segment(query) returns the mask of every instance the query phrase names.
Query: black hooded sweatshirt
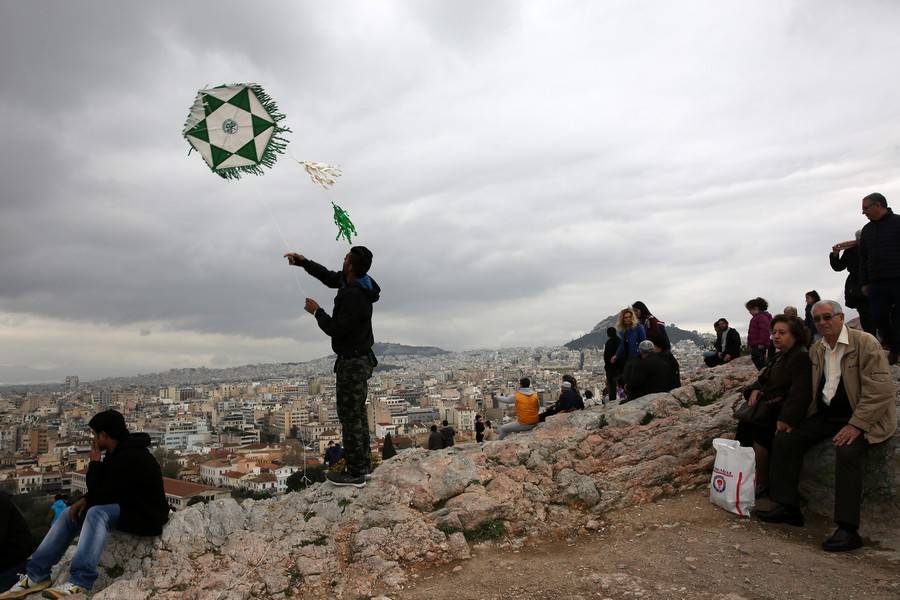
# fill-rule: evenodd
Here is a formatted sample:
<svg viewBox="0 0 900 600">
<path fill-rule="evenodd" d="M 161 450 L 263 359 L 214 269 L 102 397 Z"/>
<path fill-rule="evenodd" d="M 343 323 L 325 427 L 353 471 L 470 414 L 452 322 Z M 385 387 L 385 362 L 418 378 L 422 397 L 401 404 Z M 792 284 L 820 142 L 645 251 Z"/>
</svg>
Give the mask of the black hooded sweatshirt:
<svg viewBox="0 0 900 600">
<path fill-rule="evenodd" d="M 160 535 L 164 524 L 168 521 L 169 508 L 164 492 L 161 470 L 154 456 L 149 452 L 150 438 L 147 433 L 134 433 L 125 435 L 118 443 L 114 451 L 108 451 L 102 461 L 91 461 L 86 476 L 88 491 L 85 496 L 89 507 L 108 504 L 119 504 L 121 513 L 116 528 L 127 533 L 148 536 Z"/>
<path fill-rule="evenodd" d="M 342 272 L 330 271 L 321 265 L 307 259 L 299 265 L 329 288 L 339 288 L 334 301 L 334 309 L 330 316 L 322 309 L 317 310 L 314 315 L 321 330 L 330 337 L 333 351 L 340 357 L 366 356 L 374 344 L 372 324 L 373 303 L 378 301 L 380 294 L 380 288 L 373 278 L 366 276 L 348 285 Z"/>
</svg>

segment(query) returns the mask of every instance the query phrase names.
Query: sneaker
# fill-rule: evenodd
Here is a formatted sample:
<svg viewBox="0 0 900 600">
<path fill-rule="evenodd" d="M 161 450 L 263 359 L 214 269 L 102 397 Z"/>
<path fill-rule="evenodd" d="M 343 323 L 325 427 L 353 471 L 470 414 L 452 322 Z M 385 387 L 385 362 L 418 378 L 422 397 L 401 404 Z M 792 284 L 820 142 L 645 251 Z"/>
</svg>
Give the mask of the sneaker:
<svg viewBox="0 0 900 600">
<path fill-rule="evenodd" d="M 50 588 L 43 592 L 42 596 L 46 598 L 55 599 L 77 594 L 85 594 L 89 591 L 86 588 L 76 585 L 70 582 L 67 582 Z"/>
<path fill-rule="evenodd" d="M 325 478 L 335 486 L 350 486 L 360 488 L 365 487 L 366 483 L 366 478 L 363 476 L 355 476 L 345 473 L 336 474 L 328 473 Z"/>
<path fill-rule="evenodd" d="M 7 591 L 0 594 L 0 600 L 9 600 L 21 598 L 48 588 L 50 585 L 50 580 L 39 582 L 33 582 L 27 575 L 22 574 L 21 579 Z"/>
</svg>

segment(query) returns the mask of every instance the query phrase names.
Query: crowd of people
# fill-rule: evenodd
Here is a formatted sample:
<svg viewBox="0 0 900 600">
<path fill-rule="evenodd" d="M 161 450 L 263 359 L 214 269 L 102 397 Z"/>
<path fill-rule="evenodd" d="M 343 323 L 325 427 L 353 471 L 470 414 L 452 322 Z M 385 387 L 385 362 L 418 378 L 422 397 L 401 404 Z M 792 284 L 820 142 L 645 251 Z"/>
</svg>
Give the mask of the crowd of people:
<svg viewBox="0 0 900 600">
<path fill-rule="evenodd" d="M 607 339 L 604 346 L 604 363 L 606 383 L 602 398 L 602 403 L 617 399 L 622 403 L 651 393 L 666 392 L 681 386 L 680 365 L 671 351 L 671 344 L 663 322 L 654 316 L 643 301 L 638 301 L 620 311 L 617 316 L 616 326 L 607 328 Z"/>
<path fill-rule="evenodd" d="M 869 447 L 891 439 L 897 427 L 895 390 L 889 367 L 897 362 L 900 343 L 900 216 L 894 215 L 883 195 L 876 193 L 862 198 L 862 212 L 870 222 L 857 232 L 854 240 L 835 244 L 828 258 L 834 271 L 848 270 L 844 288 L 844 302 L 859 312 L 859 329 L 847 327 L 840 302 L 821 298 L 815 290 L 807 293 L 804 319 L 790 306 L 773 318 L 766 311 L 768 304 L 760 297 L 746 303 L 752 318 L 747 342 L 754 363 L 760 371 L 757 380 L 744 390 L 745 402 L 735 411 L 738 422 L 736 437 L 743 445 L 752 447 L 756 458 L 757 496 L 771 499 L 770 507 L 753 513 L 762 521 L 802 526 L 804 522 L 798 488 L 803 456 L 816 443 L 829 439 L 835 447 L 834 533 L 821 544 L 826 551 L 849 551 L 864 545 L 858 532 L 863 488 L 863 459 Z M 740 347 L 740 337 L 723 318 L 716 322 L 716 350 L 705 357 L 709 367 L 734 360 Z"/>
</svg>

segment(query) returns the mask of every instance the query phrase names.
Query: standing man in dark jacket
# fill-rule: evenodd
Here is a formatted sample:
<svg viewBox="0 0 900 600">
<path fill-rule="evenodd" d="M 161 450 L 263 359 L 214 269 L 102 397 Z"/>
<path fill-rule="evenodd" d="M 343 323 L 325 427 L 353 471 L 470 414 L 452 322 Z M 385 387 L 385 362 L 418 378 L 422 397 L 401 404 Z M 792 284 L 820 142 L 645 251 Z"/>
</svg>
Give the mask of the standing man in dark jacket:
<svg viewBox="0 0 900 600">
<path fill-rule="evenodd" d="M 889 364 L 896 364 L 900 350 L 900 216 L 894 214 L 888 206 L 886 198 L 881 193 L 873 193 L 862 199 L 862 212 L 870 221 L 862 230 L 859 244 L 860 266 L 859 282 L 863 293 L 869 300 L 872 313 L 883 340 L 890 347 Z"/>
<path fill-rule="evenodd" d="M 43 595 L 53 598 L 88 592 L 98 577 L 97 567 L 109 533 L 114 529 L 138 535 L 151 536 L 159 535 L 168 519 L 169 507 L 165 497 L 160 466 L 149 451 L 150 439 L 146 433 L 129 434 L 123 416 L 115 410 L 107 410 L 94 416 L 88 424 L 94 435 L 86 480 L 88 492 L 61 514 L 29 561 L 25 576 L 5 594 L 0 594 L 0 599 L 20 598 L 44 589 L 50 585 L 51 568 L 61 559 L 72 540 L 79 535 L 78 545 L 70 566 L 70 581 L 50 588 Z"/>
<path fill-rule="evenodd" d="M 848 273 L 845 283 L 845 306 L 856 309 L 859 315 L 860 325 L 864 331 L 876 336 L 877 326 L 872 316 L 868 298 L 863 294 L 859 284 L 860 270 L 860 263 L 858 243 L 862 233 L 860 229 L 856 234 L 856 239 L 852 241 L 841 242 L 833 246 L 829 257 L 831 268 L 838 273 L 846 269 Z"/>
<path fill-rule="evenodd" d="M 604 365 L 608 391 L 608 401 L 615 401 L 618 397 L 618 386 L 621 370 L 618 365 L 613 363 L 612 359 L 617 353 L 620 344 L 620 340 L 615 327 L 607 327 L 607 338 L 604 349 Z"/>
<path fill-rule="evenodd" d="M 365 405 L 368 391 L 367 382 L 377 364 L 372 348 L 374 341 L 372 326 L 373 303 L 379 299 L 380 289 L 376 282 L 367 274 L 372 262 L 373 254 L 365 246 L 353 246 L 345 257 L 342 272 L 333 272 L 301 255 L 293 253 L 284 254 L 290 264 L 302 267 L 329 288 L 337 288 L 332 316 L 328 314 L 314 299 L 306 298 L 305 309 L 314 316 L 320 329 L 331 338 L 332 349 L 337 356 L 335 364 L 337 412 L 341 423 L 347 472 L 338 474 L 328 474 L 327 478 L 335 485 L 365 487 L 365 477 L 371 470 L 370 454 L 371 446 Z"/>
</svg>

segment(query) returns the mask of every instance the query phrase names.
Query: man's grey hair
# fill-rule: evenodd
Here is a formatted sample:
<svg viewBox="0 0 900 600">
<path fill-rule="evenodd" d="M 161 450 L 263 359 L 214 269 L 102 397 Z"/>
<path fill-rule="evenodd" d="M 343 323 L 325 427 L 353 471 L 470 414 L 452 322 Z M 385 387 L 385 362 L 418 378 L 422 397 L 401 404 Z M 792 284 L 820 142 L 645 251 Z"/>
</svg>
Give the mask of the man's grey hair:
<svg viewBox="0 0 900 600">
<path fill-rule="evenodd" d="M 812 309 L 813 313 L 818 307 L 823 306 L 828 306 L 832 309 L 832 315 L 843 314 L 842 306 L 837 302 L 832 300 L 820 300 L 813 305 Z"/>
<path fill-rule="evenodd" d="M 653 341 L 649 340 L 643 340 L 639 345 L 639 351 L 642 353 L 653 353 L 655 345 Z"/>
</svg>

